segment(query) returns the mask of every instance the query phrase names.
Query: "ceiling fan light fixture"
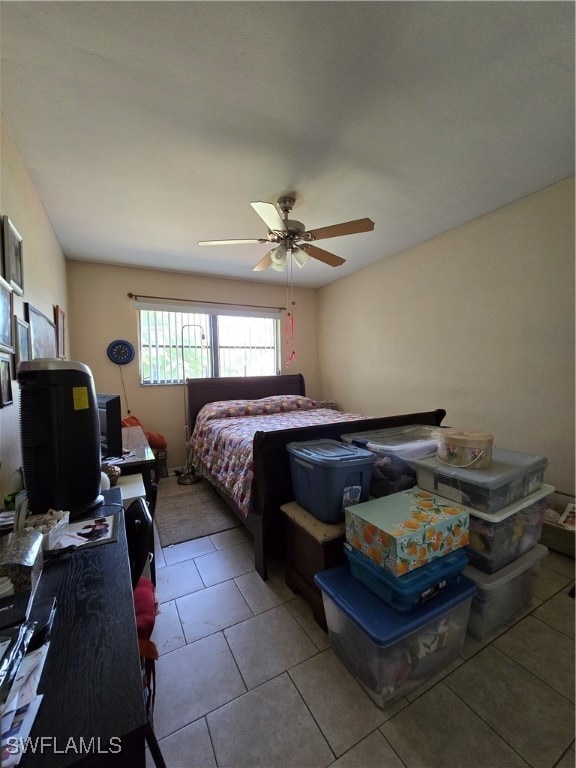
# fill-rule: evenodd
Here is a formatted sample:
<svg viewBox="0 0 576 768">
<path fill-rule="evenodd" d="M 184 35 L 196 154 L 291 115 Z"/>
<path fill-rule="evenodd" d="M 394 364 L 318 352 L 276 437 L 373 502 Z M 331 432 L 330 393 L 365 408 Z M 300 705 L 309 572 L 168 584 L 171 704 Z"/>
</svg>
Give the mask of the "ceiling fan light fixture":
<svg viewBox="0 0 576 768">
<path fill-rule="evenodd" d="M 308 262 L 310 258 L 309 254 L 305 253 L 302 249 L 295 249 L 292 253 L 295 263 L 301 268 Z"/>
<path fill-rule="evenodd" d="M 280 245 L 272 251 L 270 252 L 271 264 L 272 269 L 279 271 L 284 271 L 286 267 L 286 262 L 287 250 L 284 245 Z"/>
</svg>

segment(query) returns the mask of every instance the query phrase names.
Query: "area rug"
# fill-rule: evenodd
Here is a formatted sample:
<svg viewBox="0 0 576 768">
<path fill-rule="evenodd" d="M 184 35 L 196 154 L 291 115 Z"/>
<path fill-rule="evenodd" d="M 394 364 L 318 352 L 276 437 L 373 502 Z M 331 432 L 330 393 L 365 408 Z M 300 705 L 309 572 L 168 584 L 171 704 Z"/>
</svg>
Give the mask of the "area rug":
<svg viewBox="0 0 576 768">
<path fill-rule="evenodd" d="M 164 547 L 217 533 L 237 527 L 242 524 L 239 520 L 205 480 L 194 485 L 186 486 L 172 486 L 166 495 L 162 493 L 162 480 L 160 484 L 155 513 L 155 522 L 162 547 Z"/>
</svg>

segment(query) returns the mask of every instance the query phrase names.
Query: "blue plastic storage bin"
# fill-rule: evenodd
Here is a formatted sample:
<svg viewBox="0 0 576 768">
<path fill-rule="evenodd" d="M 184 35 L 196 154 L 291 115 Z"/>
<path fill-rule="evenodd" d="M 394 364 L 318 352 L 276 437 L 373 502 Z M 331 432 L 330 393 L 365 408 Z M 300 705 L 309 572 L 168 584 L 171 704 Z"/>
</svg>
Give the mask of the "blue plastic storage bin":
<svg viewBox="0 0 576 768">
<path fill-rule="evenodd" d="M 315 580 L 322 593 L 330 641 L 334 651 L 376 704 L 383 708 L 417 687 L 458 658 L 464 643 L 472 600 L 477 591 L 474 582 L 463 576 L 457 585 L 451 585 L 436 599 L 428 602 L 415 611 L 397 612 L 352 576 L 347 565 L 316 573 Z"/>
<path fill-rule="evenodd" d="M 290 443 L 286 447 L 290 455 L 290 464 L 294 497 L 297 503 L 320 520 L 327 523 L 340 523 L 344 518 L 344 507 L 368 500 L 374 454 L 361 448 L 334 440 L 325 439 Z"/>
<path fill-rule="evenodd" d="M 372 560 L 346 542 L 344 548 L 352 575 L 397 611 L 410 611 L 443 594 L 447 588 L 458 584 L 468 563 L 468 556 L 462 548 L 441 557 L 420 568 L 398 577 L 375 564 Z"/>
</svg>

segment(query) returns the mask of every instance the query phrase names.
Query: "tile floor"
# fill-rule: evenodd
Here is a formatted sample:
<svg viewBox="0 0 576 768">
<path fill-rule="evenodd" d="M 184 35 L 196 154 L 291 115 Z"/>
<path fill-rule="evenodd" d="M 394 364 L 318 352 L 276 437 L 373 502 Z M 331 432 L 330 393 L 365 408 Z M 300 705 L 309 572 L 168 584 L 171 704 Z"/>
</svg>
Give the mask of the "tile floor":
<svg viewBox="0 0 576 768">
<path fill-rule="evenodd" d="M 542 562 L 532 603 L 521 617 L 496 635 L 481 642 L 468 635 L 460 658 L 435 678 L 384 710 L 377 707 L 332 652 L 328 637 L 314 621 L 307 603 L 284 584 L 282 564 L 272 564 L 270 580 L 263 582 L 253 568 L 253 543 L 243 527 L 161 550 L 157 541 L 157 592 L 160 608 L 153 637 L 159 649 L 154 727 L 168 768 L 325 768 L 414 768 L 418 767 L 473 768 L 515 768 L 519 766 L 574 768 L 574 600 L 568 594 L 574 583 L 574 560 L 551 551 Z M 172 477 L 161 481 L 158 493 L 177 493 Z"/>
</svg>

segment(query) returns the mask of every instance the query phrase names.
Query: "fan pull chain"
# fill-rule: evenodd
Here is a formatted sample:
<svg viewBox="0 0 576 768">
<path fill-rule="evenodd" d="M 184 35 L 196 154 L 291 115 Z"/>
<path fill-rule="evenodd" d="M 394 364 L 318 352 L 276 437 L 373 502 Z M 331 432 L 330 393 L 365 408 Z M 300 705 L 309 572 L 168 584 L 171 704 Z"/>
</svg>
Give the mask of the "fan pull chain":
<svg viewBox="0 0 576 768">
<path fill-rule="evenodd" d="M 295 302 L 290 300 L 289 305 L 290 308 L 287 311 L 285 321 L 285 339 L 286 349 L 288 353 L 287 355 L 286 364 L 288 366 L 296 360 L 296 354 L 294 340 L 295 342 L 295 325 L 294 312 Z"/>
</svg>

